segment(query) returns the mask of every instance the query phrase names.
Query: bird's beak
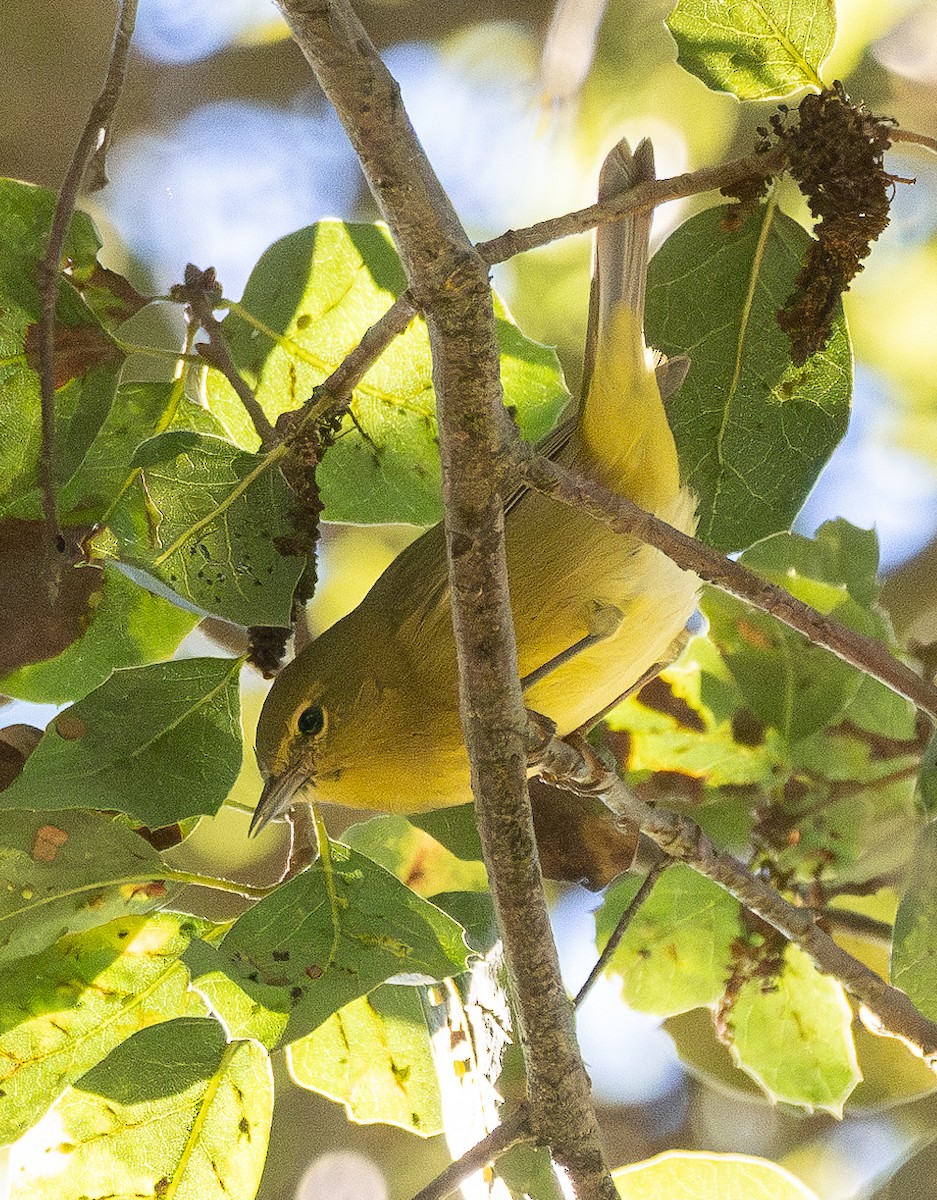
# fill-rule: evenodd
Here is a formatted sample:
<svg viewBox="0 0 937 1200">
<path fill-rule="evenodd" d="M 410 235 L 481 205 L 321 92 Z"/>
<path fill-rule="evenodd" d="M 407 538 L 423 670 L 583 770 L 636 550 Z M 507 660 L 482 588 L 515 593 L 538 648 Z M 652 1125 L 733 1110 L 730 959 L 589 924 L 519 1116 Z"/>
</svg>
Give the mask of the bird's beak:
<svg viewBox="0 0 937 1200">
<path fill-rule="evenodd" d="M 290 808 L 296 795 L 309 780 L 309 769 L 300 762 L 278 775 L 271 775 L 266 781 L 259 801 L 253 815 L 249 829 L 249 836 L 253 836 L 260 832 L 268 823 L 279 818 Z"/>
</svg>

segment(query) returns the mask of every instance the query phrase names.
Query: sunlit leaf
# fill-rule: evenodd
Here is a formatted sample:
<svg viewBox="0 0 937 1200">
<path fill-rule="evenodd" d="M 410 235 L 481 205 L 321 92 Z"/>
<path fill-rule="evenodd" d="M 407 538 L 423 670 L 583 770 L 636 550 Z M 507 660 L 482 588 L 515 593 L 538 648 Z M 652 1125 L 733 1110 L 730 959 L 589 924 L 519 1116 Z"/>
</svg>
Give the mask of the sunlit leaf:
<svg viewBox="0 0 937 1200">
<path fill-rule="evenodd" d="M 131 1034 L 150 1025 L 184 1015 L 204 1015 L 204 1005 L 188 988 L 188 974 L 179 958 L 199 924 L 191 918 L 168 912 L 148 916 L 125 917 L 82 933 L 68 935 L 43 952 L 0 971 L 0 1143 L 12 1142 L 47 1109 L 66 1086 L 75 1081 Z"/>
<path fill-rule="evenodd" d="M 162 881 L 163 861 L 150 845 L 126 826 L 96 814 L 70 811 L 54 812 L 13 811 L 4 813 L 0 825 L 0 964 L 40 952 L 65 935 L 102 925 L 116 918 L 144 913 L 166 901 L 172 893 L 169 885 Z"/>
<path fill-rule="evenodd" d="M 280 554 L 275 541 L 296 532 L 289 515 L 295 501 L 276 464 L 280 451 L 263 454 L 246 453 L 225 440 L 183 430 L 160 434 L 140 446 L 133 461 L 140 471 L 109 516 L 110 530 L 95 542 L 100 550 L 148 572 L 196 608 L 241 625 L 289 625 L 293 589 L 304 567 L 301 559 Z"/>
<path fill-rule="evenodd" d="M 678 227 L 650 262 L 646 326 L 650 344 L 669 355 L 687 354 L 692 361 L 687 381 L 667 406 L 685 478 L 699 497 L 699 537 L 722 550 L 740 549 L 789 526 L 846 428 L 852 384 L 851 348 L 842 311 L 835 314 L 830 344 L 799 368 L 793 366 L 788 339 L 777 325 L 776 314 L 789 296 L 811 238 L 801 227 L 770 204 L 761 207 L 737 228 L 728 226 L 725 207 L 711 208 Z"/>
<path fill-rule="evenodd" d="M 773 1162 L 748 1156 L 684 1151 L 670 1151 L 652 1159 L 613 1171 L 613 1177 L 622 1200 L 674 1200 L 678 1197 L 696 1200 L 817 1200 L 816 1195 L 789 1172 Z"/>
<path fill-rule="evenodd" d="M 140 444 L 166 429 L 181 428 L 216 435 L 223 434 L 222 427 L 206 410 L 186 397 L 182 389 L 182 381 L 168 382 L 126 382 L 118 388 L 111 408 L 71 479 L 62 492 L 59 503 L 75 522 L 96 520 L 107 513 L 131 480 L 134 456 Z"/>
<path fill-rule="evenodd" d="M 239 712 L 238 677 L 241 664 L 239 659 L 206 658 L 182 660 L 115 672 L 105 683 L 53 720 L 16 782 L 0 795 L 0 808 L 93 808 L 123 812 L 154 828 L 198 814 L 214 814 L 224 801 L 240 769 L 242 751 Z"/>
<path fill-rule="evenodd" d="M 344 358 L 405 287 L 403 274 L 388 234 L 382 226 L 324 221 L 279 240 L 261 257 L 245 289 L 242 310 L 277 335 L 277 341 L 233 310 L 223 324 L 233 355 L 271 420 L 284 411 L 299 407 Z M 428 338 L 423 320 L 415 319 L 368 371 L 353 396 L 351 414 L 317 472 L 327 519 L 341 521 L 433 523 L 442 517 L 436 419 Z M 534 441 L 549 430 L 568 398 L 556 353 L 523 337 L 500 304 L 497 309 L 505 404 L 511 406 L 523 434 Z M 209 404 L 237 442 L 249 449 L 256 448 L 256 436 L 226 380 L 210 370 L 207 391 Z"/>
<path fill-rule="evenodd" d="M 427 1138 L 443 1130 L 439 1088 L 431 1050 L 429 1031 L 419 988 L 398 986 L 380 986 L 336 1012 L 316 1030 L 287 1047 L 287 1059 L 291 1076 L 299 1086 L 322 1094 L 345 1105 L 349 1118 L 360 1124 L 379 1122 L 396 1125 Z"/>
<path fill-rule="evenodd" d="M 624 1001 L 635 1009 L 664 1016 L 715 1002 L 722 994 L 730 968 L 732 942 L 740 935 L 739 903 L 716 885 L 682 864 L 675 864 L 666 870 L 630 925 L 606 971 L 620 985 Z M 603 947 L 641 881 L 630 876 L 613 883 L 596 915 L 597 944 Z"/>
<path fill-rule="evenodd" d="M 430 897 L 439 892 L 484 892 L 489 889 L 483 863 L 477 860 L 465 861 L 457 857 L 427 833 L 401 816 L 383 815 L 349 827 L 342 834 L 342 841 L 379 864 L 420 895 Z"/>
<path fill-rule="evenodd" d="M 802 1106 L 810 1110 L 818 1107 L 841 1117 L 843 1105 L 861 1078 L 851 1032 L 852 1011 L 838 980 L 820 972 L 800 948 L 790 944 L 786 949 L 781 973 L 766 980 L 756 975 L 742 984 L 725 1013 L 725 1024 L 738 1065 L 759 1082 L 772 1099 Z"/>
<path fill-rule="evenodd" d="M 273 1105 L 273 1084 L 269 1061 L 263 1048 L 253 1040 L 227 1043 L 219 1024 L 209 1019 L 181 1018 L 145 1029 L 125 1041 L 69 1091 L 19 1145 L 11 1164 L 12 1196 L 17 1200 L 76 1200 L 104 1196 L 197 1197 L 201 1200 L 253 1200 L 263 1169 Z"/>
<path fill-rule="evenodd" d="M 785 96 L 804 87 L 821 88 L 820 68 L 831 51 L 836 29 L 834 0 L 681 0 L 666 21 L 678 45 L 678 62 L 714 90 L 730 92 L 741 99 L 751 100 Z"/>
<path fill-rule="evenodd" d="M 468 957 L 460 926 L 437 907 L 416 895 L 386 871 L 352 849 L 331 842 L 331 861 L 324 866 L 321 860 L 271 893 L 238 919 L 215 952 L 204 944 L 190 960 L 197 985 L 210 999 L 229 1030 L 260 1038 L 270 1045 L 282 1035 L 290 1042 L 318 1028 L 329 1016 L 384 981 L 399 975 L 426 981 L 444 978 L 465 969 Z"/>
</svg>

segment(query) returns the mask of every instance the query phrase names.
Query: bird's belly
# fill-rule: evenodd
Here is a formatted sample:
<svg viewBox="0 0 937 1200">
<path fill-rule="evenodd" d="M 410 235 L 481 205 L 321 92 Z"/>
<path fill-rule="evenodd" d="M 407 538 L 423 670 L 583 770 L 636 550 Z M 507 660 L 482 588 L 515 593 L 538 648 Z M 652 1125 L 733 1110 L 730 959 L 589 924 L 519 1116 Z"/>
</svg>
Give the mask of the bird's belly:
<svg viewBox="0 0 937 1200">
<path fill-rule="evenodd" d="M 562 736 L 592 719 L 629 690 L 651 666 L 667 660 L 668 651 L 695 609 L 699 583 L 693 574 L 682 571 L 656 549 L 608 530 L 580 512 L 538 496 L 526 499 L 551 507 L 544 526 L 552 531 L 534 564 L 528 554 L 512 553 L 512 529 L 508 522 L 508 556 L 520 671 L 522 678 L 553 659 L 592 632 L 608 633 L 525 691 L 526 707 L 552 718 Z M 695 527 L 695 507 L 691 495 L 682 490 L 661 517 L 689 532 Z M 531 534 L 518 528 L 517 550 Z"/>
</svg>

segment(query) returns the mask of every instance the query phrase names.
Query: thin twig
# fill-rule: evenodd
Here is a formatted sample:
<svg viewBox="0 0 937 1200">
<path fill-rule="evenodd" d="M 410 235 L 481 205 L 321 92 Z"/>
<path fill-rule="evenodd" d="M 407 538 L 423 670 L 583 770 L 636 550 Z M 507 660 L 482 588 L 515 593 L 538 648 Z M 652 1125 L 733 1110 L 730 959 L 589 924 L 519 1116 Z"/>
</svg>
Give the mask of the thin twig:
<svg viewBox="0 0 937 1200">
<path fill-rule="evenodd" d="M 55 483 L 56 469 L 55 414 L 55 321 L 60 282 L 60 266 L 65 243 L 79 190 L 89 165 L 104 145 L 122 89 L 137 10 L 137 0 L 121 0 L 109 61 L 102 90 L 92 107 L 60 188 L 54 211 L 45 255 L 37 270 L 41 305 L 38 333 L 39 350 L 42 446 L 38 469 L 44 518 L 49 534 L 49 542 L 62 554 L 65 548 L 58 517 Z"/>
<path fill-rule="evenodd" d="M 585 740 L 575 736 L 564 740 L 549 736 L 535 749 L 536 764 L 548 781 L 581 795 L 599 797 L 618 818 L 637 825 L 671 858 L 684 863 L 713 881 L 809 955 L 820 970 L 834 977 L 877 1018 L 884 1030 L 908 1043 L 933 1070 L 937 1070 L 937 1024 L 920 1014 L 905 993 L 887 983 L 857 959 L 842 950 L 818 924 L 813 911 L 790 904 L 770 884 L 752 874 L 740 861 L 719 850 L 693 821 L 645 803 L 594 752 Z"/>
<path fill-rule="evenodd" d="M 223 292 L 212 266 L 203 271 L 189 263 L 184 270 L 184 283 L 174 285 L 170 290 L 170 299 L 186 305 L 186 315 L 190 324 L 202 329 L 208 336 L 208 343 L 199 343 L 196 347 L 199 356 L 223 375 L 237 394 L 261 441 L 262 449 L 270 449 L 280 441 L 250 386 L 237 369 L 230 352 L 222 326 L 214 314 L 215 307 L 221 303 Z"/>
<path fill-rule="evenodd" d="M 900 142 L 919 145 L 937 153 L 937 138 L 913 131 L 896 127 L 888 129 L 888 137 L 892 143 Z"/>
<path fill-rule="evenodd" d="M 825 927 L 875 942 L 887 948 L 891 947 L 894 929 L 891 924 L 855 910 L 835 907 L 824 907 L 820 915 Z"/>
<path fill-rule="evenodd" d="M 509 230 L 495 238 L 476 244 L 476 250 L 489 267 L 520 253 L 540 247 L 562 238 L 586 232 L 598 225 L 621 219 L 630 214 L 718 188 L 729 187 L 751 177 L 774 175 L 783 168 L 786 160 L 781 152 L 747 156 L 720 165 L 646 183 L 614 198 L 516 230 Z M 346 408 L 353 390 L 366 372 L 399 334 L 403 332 L 419 309 L 409 289 L 400 294 L 394 303 L 364 335 L 359 343 L 316 390 L 316 402 L 327 399 L 330 410 L 338 414 Z"/>
<path fill-rule="evenodd" d="M 634 919 L 653 889 L 661 875 L 671 864 L 671 860 L 665 858 L 660 860 L 651 867 L 635 895 L 626 908 L 587 978 L 578 991 L 573 1003 L 575 1008 L 579 1007 L 609 962 Z"/>
<path fill-rule="evenodd" d="M 745 180 L 772 176 L 784 169 L 788 159 L 782 150 L 776 149 L 766 153 L 750 155 L 721 164 L 672 177 L 645 182 L 614 198 L 593 204 L 580 210 L 544 220 L 517 231 L 510 230 L 493 239 L 478 244 L 477 250 L 488 264 L 492 265 L 559 239 L 586 232 L 599 225 L 619 220 L 626 215 L 651 209 L 665 203 L 709 191 L 732 187 Z"/>
<path fill-rule="evenodd" d="M 782 588 L 768 582 L 741 565 L 638 507 L 631 501 L 573 473 L 541 455 L 517 437 L 513 440 L 512 457 L 525 481 L 532 487 L 586 512 L 618 532 L 632 535 L 660 550 L 677 565 L 786 624 L 842 660 L 873 676 L 937 722 L 937 688 L 894 657 L 882 643 L 856 632 L 798 600 Z"/>
<path fill-rule="evenodd" d="M 478 1171 L 483 1169 L 511 1147 L 525 1141 L 533 1140 L 528 1126 L 529 1112 L 527 1105 L 522 1103 L 517 1109 L 489 1134 L 447 1167 L 414 1196 L 412 1200 L 442 1200 L 453 1192 Z"/>
</svg>

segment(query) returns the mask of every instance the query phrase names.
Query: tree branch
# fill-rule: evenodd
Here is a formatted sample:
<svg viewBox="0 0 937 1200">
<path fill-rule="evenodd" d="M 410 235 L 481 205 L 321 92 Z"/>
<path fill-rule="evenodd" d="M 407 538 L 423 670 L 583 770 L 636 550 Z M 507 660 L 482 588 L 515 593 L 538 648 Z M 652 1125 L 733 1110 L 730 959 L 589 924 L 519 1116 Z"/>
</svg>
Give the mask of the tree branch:
<svg viewBox="0 0 937 1200">
<path fill-rule="evenodd" d="M 873 676 L 937 721 L 937 688 L 894 657 L 882 643 L 858 633 L 814 609 L 701 542 L 677 530 L 626 499 L 544 457 L 515 435 L 510 453 L 524 480 L 532 487 L 576 507 L 620 533 L 632 535 L 662 551 L 679 566 L 781 621 L 844 661 Z"/>
<path fill-rule="evenodd" d="M 884 1030 L 908 1044 L 937 1072 L 937 1024 L 921 1015 L 903 991 L 891 986 L 853 956 L 844 951 L 820 928 L 812 911 L 786 902 L 771 885 L 750 873 L 742 863 L 718 849 L 693 821 L 646 804 L 597 756 L 585 740 L 574 735 L 564 740 L 549 736 L 535 751 L 536 764 L 548 781 L 582 796 L 598 796 L 620 819 L 635 824 L 672 859 L 682 861 L 726 890 L 747 908 L 805 951 L 822 971 L 833 976 L 877 1018 Z"/>
<path fill-rule="evenodd" d="M 717 188 L 729 188 L 748 178 L 773 175 L 784 168 L 786 160 L 781 150 L 774 150 L 769 153 L 747 156 L 717 166 L 645 183 L 620 195 L 579 210 L 542 221 L 516 231 L 509 230 L 493 239 L 477 244 L 475 248 L 486 264 L 491 266 L 523 252 L 544 246 L 555 240 L 589 231 L 598 225 L 621 219 L 627 215 Z M 358 344 L 316 390 L 318 401 L 326 399 L 335 411 L 342 411 L 365 373 L 396 337 L 404 331 L 419 307 L 408 288 L 366 333 Z"/>
<path fill-rule="evenodd" d="M 617 1194 L 606 1168 L 588 1081 L 576 1042 L 572 1010 L 563 988 L 543 892 L 526 783 L 525 716 L 518 675 L 503 542 L 503 517 L 495 465 L 508 423 L 501 396 L 498 349 L 486 265 L 473 248 L 422 151 L 400 101 L 399 92 L 346 0 L 279 0 L 303 52 L 351 138 L 374 195 L 395 236 L 414 301 L 423 309 L 429 330 L 438 407 L 453 618 L 458 654 L 463 732 L 470 759 L 479 826 L 514 991 L 530 1095 L 532 1127 L 537 1137 L 547 1141 L 581 1197 L 614 1199 Z"/>
<path fill-rule="evenodd" d="M 56 462 L 55 424 L 55 320 L 60 281 L 60 266 L 64 247 L 80 186 L 90 163 L 105 147 L 111 122 L 121 93 L 136 15 L 137 0 L 121 0 L 109 62 L 102 90 L 92 107 L 60 188 L 54 211 L 45 255 L 37 270 L 41 307 L 38 327 L 42 445 L 38 469 L 44 518 L 52 545 L 61 553 L 65 549 L 59 524 L 55 486 Z"/>
<path fill-rule="evenodd" d="M 580 210 L 542 221 L 517 231 L 509 230 L 495 238 L 478 244 L 477 249 L 488 264 L 492 265 L 559 239 L 589 231 L 596 226 L 618 220 L 627 214 L 651 209 L 661 204 L 712 190 L 730 189 L 744 180 L 769 177 L 784 169 L 787 163 L 787 156 L 780 148 L 764 153 L 757 153 L 722 164 L 667 178 L 645 182 L 609 200 L 598 202 Z"/>
</svg>

